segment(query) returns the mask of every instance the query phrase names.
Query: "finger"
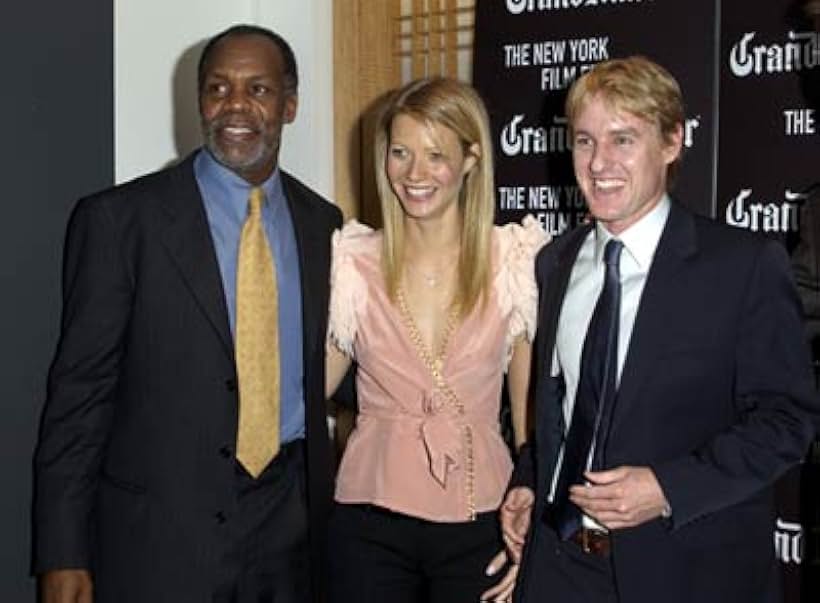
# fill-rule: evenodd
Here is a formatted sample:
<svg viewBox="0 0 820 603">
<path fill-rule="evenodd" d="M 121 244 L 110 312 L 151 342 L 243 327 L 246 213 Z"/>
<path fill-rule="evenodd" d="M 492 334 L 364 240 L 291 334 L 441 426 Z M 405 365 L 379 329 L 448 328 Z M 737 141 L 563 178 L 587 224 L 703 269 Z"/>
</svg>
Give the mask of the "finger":
<svg viewBox="0 0 820 603">
<path fill-rule="evenodd" d="M 482 593 L 481 597 L 481 601 L 505 601 L 509 599 L 513 592 L 518 571 L 518 565 L 512 565 L 502 580 L 491 588 Z"/>
<path fill-rule="evenodd" d="M 498 571 L 502 569 L 507 562 L 508 558 L 507 554 L 505 550 L 500 550 L 493 558 L 487 566 L 485 570 L 485 575 L 490 576 L 495 575 Z"/>
<path fill-rule="evenodd" d="M 511 534 L 503 533 L 502 538 L 505 544 L 509 548 L 519 548 L 523 546 L 525 542 L 525 538 L 520 537 L 518 534 Z"/>
<path fill-rule="evenodd" d="M 502 529 L 502 535 L 506 538 L 515 543 L 521 546 L 524 542 L 526 537 L 526 530 L 520 530 L 510 527 L 506 529 Z"/>
<path fill-rule="evenodd" d="M 606 520 L 599 518 L 595 518 L 596 521 L 609 530 L 612 531 L 633 527 L 637 525 L 637 522 L 629 521 L 625 521 L 620 519 L 616 519 Z"/>
<path fill-rule="evenodd" d="M 531 507 L 534 502 L 534 494 L 531 489 L 523 487 L 519 487 L 510 491 L 506 498 L 501 508 L 508 508 L 511 510 L 519 510 Z"/>
<path fill-rule="evenodd" d="M 505 538 L 503 538 L 505 545 L 507 549 L 508 559 L 513 563 L 519 563 L 520 561 L 523 548 L 522 544 L 511 542 Z"/>
<path fill-rule="evenodd" d="M 629 514 L 626 514 L 615 511 L 593 511 L 588 514 L 599 523 L 608 528 L 615 529 L 620 529 L 626 527 L 631 527 L 638 524 L 636 517 Z"/>
<path fill-rule="evenodd" d="M 617 485 L 589 486 L 591 485 L 575 485 L 570 487 L 569 492 L 570 496 L 583 500 L 614 500 L 620 496 L 622 489 Z"/>
<path fill-rule="evenodd" d="M 613 510 L 620 509 L 625 503 L 623 497 L 602 495 L 596 493 L 586 492 L 571 492 L 569 497 L 571 502 L 579 506 L 583 505 L 601 509 L 609 508 Z"/>
<path fill-rule="evenodd" d="M 588 471 L 584 473 L 584 477 L 590 482 L 597 485 L 603 485 L 612 483 L 624 479 L 628 471 L 629 467 L 625 466 L 620 466 L 615 468 L 602 471 Z"/>
</svg>

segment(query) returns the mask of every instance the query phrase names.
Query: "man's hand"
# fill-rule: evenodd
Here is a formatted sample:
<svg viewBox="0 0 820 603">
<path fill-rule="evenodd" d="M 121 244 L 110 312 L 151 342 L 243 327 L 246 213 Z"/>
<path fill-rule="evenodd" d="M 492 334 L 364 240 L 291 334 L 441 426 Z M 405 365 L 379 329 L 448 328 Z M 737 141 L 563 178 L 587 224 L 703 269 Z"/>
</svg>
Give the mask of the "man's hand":
<svg viewBox="0 0 820 603">
<path fill-rule="evenodd" d="M 636 526 L 660 516 L 669 505 L 652 469 L 645 467 L 621 466 L 610 470 L 584 473 L 588 484 L 571 486 L 569 499 L 585 513 L 607 528 L 612 530 Z"/>
<path fill-rule="evenodd" d="M 504 603 L 511 602 L 519 567 L 519 563 L 511 563 L 504 577 L 495 585 L 481 594 L 480 602 L 500 602 Z M 502 550 L 494 557 L 486 569 L 487 576 L 493 576 L 506 565 L 509 559 L 506 551 Z"/>
<path fill-rule="evenodd" d="M 530 525 L 532 509 L 535 498 L 533 491 L 526 487 L 516 487 L 508 492 L 499 512 L 503 538 L 507 551 L 502 550 L 491 560 L 485 571 L 488 576 L 492 576 L 509 564 L 507 572 L 499 582 L 481 595 L 481 601 L 507 602 L 511 600 L 517 577 L 523 547 Z"/>
<path fill-rule="evenodd" d="M 40 603 L 93 603 L 91 572 L 83 569 L 61 569 L 46 572 L 40 576 Z"/>
<path fill-rule="evenodd" d="M 512 563 L 516 564 L 520 563 L 522 550 L 530 526 L 532 510 L 535 498 L 533 491 L 527 487 L 517 487 L 510 490 L 507 494 L 499 512 L 503 538 L 504 542 L 507 547 Z"/>
</svg>

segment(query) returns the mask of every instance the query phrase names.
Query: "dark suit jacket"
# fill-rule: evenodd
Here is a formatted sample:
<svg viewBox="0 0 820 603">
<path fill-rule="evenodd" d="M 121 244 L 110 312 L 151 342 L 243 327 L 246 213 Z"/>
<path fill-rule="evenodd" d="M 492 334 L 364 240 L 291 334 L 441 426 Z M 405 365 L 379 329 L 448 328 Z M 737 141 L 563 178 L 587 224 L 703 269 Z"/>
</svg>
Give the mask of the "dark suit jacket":
<svg viewBox="0 0 820 603">
<path fill-rule="evenodd" d="M 218 264 L 200 195 L 193 175 L 193 155 L 177 165 L 80 201 L 71 218 L 64 255 L 63 311 L 60 341 L 49 376 L 48 393 L 35 460 L 34 572 L 77 566 L 93 569 L 97 593 L 117 593 L 106 600 L 196 602 L 209 601 L 213 570 L 222 550 L 222 532 L 236 510 L 234 451 L 237 429 L 238 401 L 233 346 Z M 331 498 L 330 454 L 324 400 L 324 351 L 329 290 L 330 234 L 342 222 L 339 210 L 283 172 L 283 183 L 293 220 L 301 262 L 308 484 L 312 549 L 321 585 L 321 554 L 324 550 L 324 527 Z"/>
<path fill-rule="evenodd" d="M 674 511 L 671 520 L 660 519 L 612 533 L 615 579 L 621 603 L 716 603 L 760 601 L 774 571 L 772 482 L 805 454 L 814 432 L 811 421 L 819 412 L 801 322 L 801 312 L 785 252 L 778 243 L 695 216 L 673 203 L 643 291 L 619 386 L 606 453 L 606 466 L 641 465 L 652 467 Z M 536 263 L 541 294 L 539 328 L 535 346 L 536 432 L 533 446 L 524 451 L 512 482 L 534 486 L 537 499 L 532 529 L 546 529 L 540 521 L 564 432 L 561 380 L 549 377 L 559 312 L 575 258 L 589 226 L 574 231 L 543 250 Z M 526 550 L 520 579 L 537 570 L 539 561 Z"/>
</svg>

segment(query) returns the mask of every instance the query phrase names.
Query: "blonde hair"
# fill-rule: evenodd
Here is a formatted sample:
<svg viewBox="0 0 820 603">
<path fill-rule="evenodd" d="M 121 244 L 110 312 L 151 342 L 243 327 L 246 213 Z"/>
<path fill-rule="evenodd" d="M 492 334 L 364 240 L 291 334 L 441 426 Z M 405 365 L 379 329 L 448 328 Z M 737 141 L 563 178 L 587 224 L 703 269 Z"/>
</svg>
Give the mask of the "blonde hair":
<svg viewBox="0 0 820 603">
<path fill-rule="evenodd" d="M 684 122 L 685 116 L 681 90 L 677 81 L 666 69 L 643 56 L 633 56 L 626 58 L 609 60 L 596 65 L 573 84 L 567 96 L 565 110 L 572 136 L 574 122 L 586 102 L 593 97 L 599 97 L 618 111 L 625 111 L 658 126 L 663 140 L 667 144 L 671 144 L 675 133 Z M 667 180 L 671 185 L 678 171 L 681 159 L 680 154 L 667 168 Z"/>
<path fill-rule="evenodd" d="M 459 196 L 461 222 L 457 288 L 454 301 L 461 316 L 466 316 L 480 300 L 485 301 L 490 282 L 491 233 L 494 221 L 494 189 L 492 151 L 487 114 L 483 101 L 471 86 L 450 78 L 435 77 L 416 80 L 399 89 L 388 100 L 376 131 L 374 155 L 378 191 L 380 199 L 384 230 L 382 256 L 382 265 L 388 294 L 395 300 L 404 261 L 404 211 L 386 176 L 386 162 L 392 123 L 398 115 L 406 115 L 424 124 L 446 127 L 457 135 L 465 156 L 472 155 L 476 160 L 475 165 L 465 176 Z"/>
</svg>

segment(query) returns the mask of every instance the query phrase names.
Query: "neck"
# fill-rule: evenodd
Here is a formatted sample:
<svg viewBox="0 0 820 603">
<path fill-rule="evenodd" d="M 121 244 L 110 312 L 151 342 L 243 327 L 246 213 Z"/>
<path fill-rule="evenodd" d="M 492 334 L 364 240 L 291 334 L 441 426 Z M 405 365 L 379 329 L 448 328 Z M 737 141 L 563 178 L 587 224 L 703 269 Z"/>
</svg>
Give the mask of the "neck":
<svg viewBox="0 0 820 603">
<path fill-rule="evenodd" d="M 430 257 L 447 258 L 451 255 L 457 255 L 460 245 L 461 236 L 460 229 L 460 222 L 457 215 L 456 219 L 423 221 L 408 220 L 405 225 L 404 243 L 405 247 L 405 258 L 421 259 Z"/>
</svg>

